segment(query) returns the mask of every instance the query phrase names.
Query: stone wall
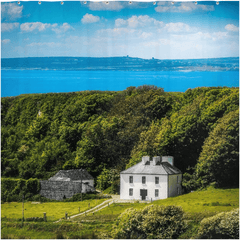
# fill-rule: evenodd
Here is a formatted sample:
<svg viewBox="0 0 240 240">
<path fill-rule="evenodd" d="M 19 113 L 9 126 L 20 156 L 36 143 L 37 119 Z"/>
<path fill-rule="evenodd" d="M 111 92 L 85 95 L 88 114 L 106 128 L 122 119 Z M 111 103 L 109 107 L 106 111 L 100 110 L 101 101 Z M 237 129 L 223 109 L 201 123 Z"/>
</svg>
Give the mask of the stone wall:
<svg viewBox="0 0 240 240">
<path fill-rule="evenodd" d="M 69 198 L 73 196 L 74 194 L 81 193 L 81 184 L 80 182 L 68 181 L 50 181 L 44 180 L 46 181 L 40 181 L 41 187 L 40 195 L 50 199 L 61 200 L 64 198 Z M 84 192 L 85 192 L 89 190 L 87 185 L 83 184 L 82 183 L 83 191 Z"/>
</svg>

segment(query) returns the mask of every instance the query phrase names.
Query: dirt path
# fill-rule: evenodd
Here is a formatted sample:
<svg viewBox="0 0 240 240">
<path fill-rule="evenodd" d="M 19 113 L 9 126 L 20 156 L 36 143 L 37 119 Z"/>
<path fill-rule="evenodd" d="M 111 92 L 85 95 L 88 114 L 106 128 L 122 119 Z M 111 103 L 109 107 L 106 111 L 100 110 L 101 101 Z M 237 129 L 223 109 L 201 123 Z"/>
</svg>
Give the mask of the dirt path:
<svg viewBox="0 0 240 240">
<path fill-rule="evenodd" d="M 124 200 L 120 199 L 120 195 L 111 195 L 112 199 L 109 199 L 96 206 L 95 207 L 80 213 L 75 215 L 69 216 L 68 219 L 71 219 L 79 216 L 86 215 L 90 213 L 94 213 L 101 210 L 102 209 L 114 203 L 133 203 L 137 201 L 135 200 Z M 139 203 L 149 203 L 149 201 L 139 201 Z M 61 221 L 62 219 L 57 220 L 59 221 L 57 221 L 53 223 L 57 223 Z"/>
<path fill-rule="evenodd" d="M 78 216 L 84 215 L 88 215 L 87 214 L 96 212 L 108 206 L 114 202 L 114 200 L 113 199 L 109 199 L 96 206 L 95 207 L 80 213 L 75 215 L 69 216 L 68 219 L 74 218 Z M 60 219 L 57 221 L 53 223 L 57 223 L 63 220 L 61 219 Z"/>
</svg>

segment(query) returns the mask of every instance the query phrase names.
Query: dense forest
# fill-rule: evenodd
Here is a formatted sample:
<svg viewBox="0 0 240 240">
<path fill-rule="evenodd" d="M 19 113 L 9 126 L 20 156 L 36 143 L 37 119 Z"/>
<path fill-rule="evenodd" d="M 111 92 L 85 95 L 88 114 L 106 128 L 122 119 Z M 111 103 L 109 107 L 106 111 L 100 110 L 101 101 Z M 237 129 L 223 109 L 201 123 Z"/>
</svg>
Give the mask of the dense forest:
<svg viewBox="0 0 240 240">
<path fill-rule="evenodd" d="M 175 164 L 184 174 L 183 186 L 188 190 L 206 186 L 214 181 L 219 187 L 230 186 L 238 186 L 239 172 L 239 88 L 208 87 L 189 89 L 184 93 L 165 92 L 162 88 L 146 85 L 138 87 L 130 87 L 123 91 L 116 92 L 110 91 L 89 91 L 65 93 L 32 94 L 1 98 L 1 160 L 2 176 L 11 177 L 47 179 L 61 169 L 85 168 L 96 178 L 101 180 L 103 188 L 107 188 L 110 176 L 118 176 L 119 172 L 139 162 L 144 155 L 173 155 Z"/>
</svg>

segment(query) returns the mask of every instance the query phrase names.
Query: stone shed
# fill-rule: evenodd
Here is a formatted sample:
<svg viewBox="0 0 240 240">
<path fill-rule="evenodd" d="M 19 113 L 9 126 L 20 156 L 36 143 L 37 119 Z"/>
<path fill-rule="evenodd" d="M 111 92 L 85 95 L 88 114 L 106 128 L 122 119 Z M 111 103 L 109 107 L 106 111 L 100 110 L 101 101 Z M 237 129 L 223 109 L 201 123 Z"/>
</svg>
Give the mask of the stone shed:
<svg viewBox="0 0 240 240">
<path fill-rule="evenodd" d="M 95 191 L 94 186 L 94 178 L 84 169 L 73 169 L 71 170 L 61 170 L 52 177 L 47 180 L 40 181 L 41 187 L 40 195 L 50 199 L 61 200 L 65 198 L 69 198 L 78 193 L 85 193 Z"/>
</svg>

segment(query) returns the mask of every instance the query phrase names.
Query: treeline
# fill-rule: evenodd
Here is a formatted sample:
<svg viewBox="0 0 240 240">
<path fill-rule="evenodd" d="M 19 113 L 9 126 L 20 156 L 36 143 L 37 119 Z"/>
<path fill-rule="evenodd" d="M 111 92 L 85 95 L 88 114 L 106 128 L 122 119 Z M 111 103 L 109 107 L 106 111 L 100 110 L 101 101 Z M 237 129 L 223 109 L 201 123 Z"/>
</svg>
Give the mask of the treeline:
<svg viewBox="0 0 240 240">
<path fill-rule="evenodd" d="M 2 159 L 1 164 L 3 177 L 13 177 L 47 179 L 61 169 L 86 168 L 94 177 L 98 177 L 101 186 L 108 187 L 105 179 L 112 179 L 111 174 L 115 176 L 122 170 L 139 162 L 142 155 L 172 155 L 175 159 L 175 165 L 185 173 L 184 185 L 188 189 L 196 188 L 207 185 L 211 182 L 217 182 L 220 186 L 238 184 L 238 121 L 239 96 L 238 88 L 202 88 L 190 89 L 183 93 L 168 93 L 154 86 L 142 86 L 137 88 L 131 87 L 119 92 L 104 91 L 90 91 L 67 93 L 33 94 L 1 98 L 2 126 Z"/>
</svg>

